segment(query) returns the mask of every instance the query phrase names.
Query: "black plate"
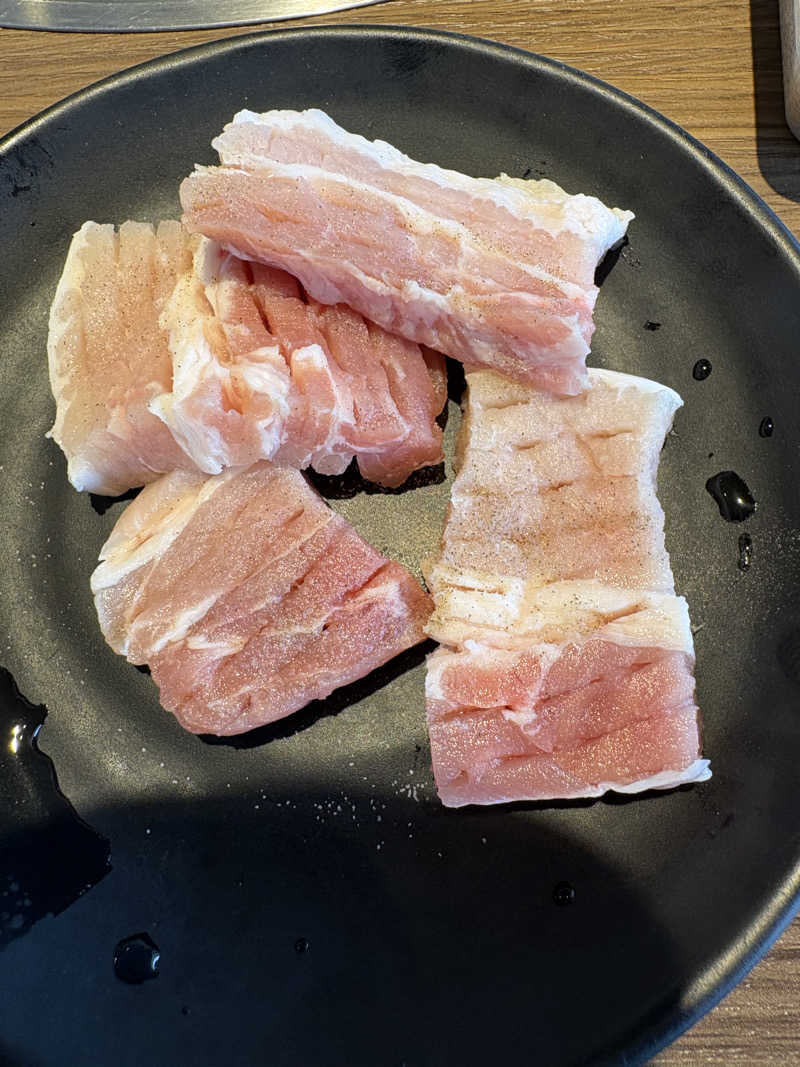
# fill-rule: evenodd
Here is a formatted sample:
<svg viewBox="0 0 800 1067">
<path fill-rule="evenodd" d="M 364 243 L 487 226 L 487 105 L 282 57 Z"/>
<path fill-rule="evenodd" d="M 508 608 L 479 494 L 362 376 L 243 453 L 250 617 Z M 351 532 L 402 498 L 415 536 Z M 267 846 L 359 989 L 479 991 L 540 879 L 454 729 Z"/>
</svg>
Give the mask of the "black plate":
<svg viewBox="0 0 800 1067">
<path fill-rule="evenodd" d="M 788 920 L 797 903 L 800 832 L 796 793 L 800 748 L 800 653 L 797 339 L 800 335 L 800 261 L 797 245 L 760 201 L 698 143 L 630 98 L 556 63 L 488 43 L 414 30 L 346 29 L 279 32 L 218 43 L 137 68 L 67 100 L 5 140 L 0 157 L 2 267 L 0 656 L 27 697 L 50 708 L 41 740 L 76 811 L 111 844 L 112 871 L 104 876 L 97 840 L 52 798 L 36 806 L 42 766 L 6 752 L 2 783 L 19 830 L 5 852 L 0 1060 L 14 1064 L 115 1063 L 346 1065 L 555 1064 L 643 1058 L 685 1028 L 737 981 Z M 61 453 L 43 437 L 54 415 L 45 366 L 46 314 L 70 236 L 83 220 L 153 219 L 175 214 L 177 184 L 196 161 L 211 161 L 210 137 L 240 108 L 323 107 L 349 129 L 390 140 L 416 157 L 477 174 L 543 175 L 637 212 L 628 244 L 602 284 L 593 361 L 662 380 L 687 399 L 662 458 L 660 486 L 678 589 L 688 597 L 697 631 L 698 685 L 714 779 L 667 795 L 569 805 L 447 811 L 435 801 L 423 716 L 421 652 L 413 653 L 381 675 L 236 746 L 191 737 L 159 708 L 151 682 L 103 646 L 87 584 L 100 544 L 124 505 L 98 512 L 67 485 Z M 402 494 L 340 495 L 334 502 L 379 546 L 416 565 L 438 538 L 448 488 L 445 481 Z M 724 523 L 704 487 L 709 475 L 735 469 L 754 490 L 760 509 L 744 527 Z M 142 986 L 116 980 L 111 961 L 118 939 L 144 931 L 161 947 L 160 975 Z M 745 528 L 753 540 L 753 567 L 739 571 L 737 539 Z M 75 838 L 54 860 L 52 820 Z M 575 887 L 574 903 L 557 907 L 553 888 L 563 880 Z M 712 360 L 711 377 L 697 383 L 691 371 L 699 357 Z M 758 436 L 763 416 L 775 420 L 772 438 Z"/>
</svg>

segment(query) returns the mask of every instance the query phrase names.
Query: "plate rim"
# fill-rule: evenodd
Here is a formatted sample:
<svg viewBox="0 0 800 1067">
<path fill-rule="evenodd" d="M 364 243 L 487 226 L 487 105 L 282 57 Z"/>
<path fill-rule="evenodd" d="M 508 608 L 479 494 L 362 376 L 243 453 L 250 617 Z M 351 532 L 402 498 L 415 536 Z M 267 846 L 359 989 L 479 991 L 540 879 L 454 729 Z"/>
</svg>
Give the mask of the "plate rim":
<svg viewBox="0 0 800 1067">
<path fill-rule="evenodd" d="M 78 89 L 25 120 L 0 137 L 0 163 L 28 138 L 34 137 L 51 122 L 100 96 L 155 74 L 198 62 L 219 54 L 246 51 L 293 38 L 333 38 L 414 40 L 427 45 L 435 43 L 485 54 L 494 59 L 544 71 L 594 93 L 641 120 L 679 146 L 737 201 L 795 269 L 800 289 L 800 241 L 760 195 L 719 156 L 681 126 L 641 100 L 599 78 L 559 60 L 509 44 L 468 34 L 412 25 L 372 24 L 326 24 L 263 29 L 228 36 L 169 52 L 115 72 Z M 793 867 L 774 890 L 767 904 L 741 933 L 738 939 L 716 958 L 705 962 L 700 976 L 669 1009 L 639 1020 L 634 1030 L 620 1035 L 614 1048 L 598 1049 L 590 1062 L 605 1063 L 623 1053 L 626 1062 L 643 1062 L 676 1040 L 719 1003 L 765 955 L 800 911 L 800 853 Z"/>
</svg>

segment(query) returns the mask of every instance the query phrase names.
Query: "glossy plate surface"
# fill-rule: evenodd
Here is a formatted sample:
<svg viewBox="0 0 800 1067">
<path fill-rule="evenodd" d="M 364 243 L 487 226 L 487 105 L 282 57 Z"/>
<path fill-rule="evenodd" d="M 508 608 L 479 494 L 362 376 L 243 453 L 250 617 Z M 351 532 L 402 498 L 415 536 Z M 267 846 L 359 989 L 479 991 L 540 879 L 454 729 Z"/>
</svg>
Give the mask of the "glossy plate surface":
<svg viewBox="0 0 800 1067">
<path fill-rule="evenodd" d="M 797 492 L 800 302 L 798 246 L 752 192 L 696 142 L 628 97 L 557 63 L 487 43 L 412 29 L 287 30 L 205 46 L 135 69 L 71 98 L 19 130 L 0 146 L 2 360 L 0 364 L 0 659 L 27 698 L 50 709 L 39 739 L 76 811 L 110 843 L 112 869 L 104 877 L 94 838 L 57 799 L 37 801 L 48 777 L 25 744 L 2 744 L 5 841 L 0 1061 L 19 1065 L 169 1063 L 442 1067 L 497 1063 L 565 1064 L 643 1059 L 699 1015 L 748 968 L 796 907 L 800 837 L 796 782 L 800 755 L 800 498 Z M 252 109 L 321 107 L 350 130 L 390 140 L 411 155 L 478 175 L 546 176 L 636 212 L 628 243 L 602 281 L 592 362 L 658 379 L 681 392 L 686 401 L 663 453 L 659 482 L 678 590 L 687 596 L 696 628 L 698 689 L 713 780 L 668 794 L 581 804 L 447 811 L 435 799 L 424 723 L 422 649 L 329 701 L 233 745 L 190 737 L 159 707 L 151 680 L 104 647 L 87 585 L 97 552 L 124 504 L 96 509 L 66 483 L 64 458 L 44 436 L 53 418 L 45 354 L 48 309 L 71 234 L 85 220 L 157 219 L 176 215 L 178 184 L 196 162 L 212 162 L 211 137 L 244 106 Z M 447 480 L 395 494 L 357 492 L 345 479 L 331 499 L 376 545 L 413 566 L 436 545 L 447 499 Z M 738 471 L 756 495 L 759 510 L 743 527 L 723 521 L 704 483 L 722 469 Z M 118 941 L 145 932 L 160 949 L 159 976 L 137 987 L 116 979 L 112 965 Z M 38 718 L 5 689 L 3 729 Z M 63 861 L 53 862 L 53 819 L 76 835 Z M 753 544 L 750 570 L 737 569 L 739 536 L 746 530 Z M 575 890 L 572 904 L 557 906 L 553 889 L 566 880 Z M 451 402 L 447 438 L 451 456 L 458 409 Z M 701 357 L 713 365 L 704 382 L 691 375 Z M 775 423 L 771 438 L 757 432 L 765 415 Z"/>
</svg>

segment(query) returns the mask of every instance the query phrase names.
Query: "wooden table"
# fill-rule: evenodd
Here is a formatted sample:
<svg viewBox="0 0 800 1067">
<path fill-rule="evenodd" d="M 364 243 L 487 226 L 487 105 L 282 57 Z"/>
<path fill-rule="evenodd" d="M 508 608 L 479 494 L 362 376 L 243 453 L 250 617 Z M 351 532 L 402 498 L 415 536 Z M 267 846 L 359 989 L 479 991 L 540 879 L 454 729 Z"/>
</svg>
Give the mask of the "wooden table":
<svg viewBox="0 0 800 1067">
<path fill-rule="evenodd" d="M 788 131 L 783 116 L 777 0 L 646 0 L 645 4 L 629 0 L 395 0 L 382 6 L 292 23 L 390 23 L 432 27 L 474 34 L 549 55 L 591 73 L 636 96 L 687 129 L 724 159 L 758 192 L 794 232 L 800 235 L 800 147 Z M 800 1063 L 800 917 L 753 972 L 719 1007 L 652 1062 L 661 1065 L 753 1064 Z M 8 131 L 51 103 L 100 78 L 131 65 L 185 47 L 248 30 L 243 29 L 115 36 L 73 35 L 0 30 L 0 132 Z"/>
</svg>

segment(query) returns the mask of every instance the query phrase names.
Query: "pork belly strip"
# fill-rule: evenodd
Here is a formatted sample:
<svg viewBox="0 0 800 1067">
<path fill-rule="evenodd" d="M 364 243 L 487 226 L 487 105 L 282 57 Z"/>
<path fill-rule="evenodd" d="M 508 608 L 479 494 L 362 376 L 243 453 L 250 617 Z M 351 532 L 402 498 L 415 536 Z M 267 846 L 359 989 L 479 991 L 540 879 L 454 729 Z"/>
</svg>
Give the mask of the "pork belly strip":
<svg viewBox="0 0 800 1067">
<path fill-rule="evenodd" d="M 356 456 L 364 477 L 388 486 L 400 486 L 417 468 L 442 462 L 442 432 L 436 421 L 447 395 L 443 357 L 384 331 L 345 306 L 327 307 L 307 298 L 296 279 L 279 270 L 243 261 L 208 241 L 190 236 L 178 222 L 162 222 L 157 227 L 127 221 L 119 228 L 87 222 L 73 239 L 51 309 L 48 346 L 51 384 L 58 408 L 52 435 L 67 456 L 70 481 L 78 489 L 114 495 L 150 482 L 169 470 L 198 468 L 208 474 L 267 458 L 281 464 L 338 475 Z"/>
<path fill-rule="evenodd" d="M 693 644 L 686 601 L 676 596 L 663 533 L 664 514 L 655 495 L 658 455 L 681 398 L 664 386 L 628 375 L 591 370 L 588 390 L 572 398 L 555 398 L 484 372 L 469 373 L 465 416 L 459 442 L 459 464 L 440 556 L 427 567 L 435 608 L 426 630 L 445 646 L 429 658 L 426 688 L 429 732 L 438 791 L 446 805 L 596 796 L 610 789 L 629 792 L 708 778 L 708 761 L 701 759 L 698 714 L 694 701 Z"/>
<path fill-rule="evenodd" d="M 73 238 L 50 311 L 48 345 L 50 382 L 57 406 L 55 423 L 49 434 L 67 455 L 69 480 L 77 489 L 114 496 L 157 479 L 163 472 L 195 466 L 163 423 L 149 409 L 150 401 L 172 387 L 172 358 L 167 338 L 158 321 L 179 277 L 191 269 L 193 250 L 197 243 L 177 221 L 162 221 L 158 226 L 128 221 L 119 228 L 87 221 Z"/>
<path fill-rule="evenodd" d="M 569 195 L 552 182 L 473 178 L 430 164 L 417 163 L 388 144 L 348 133 L 321 111 L 239 112 L 213 144 L 220 156 L 220 167 L 198 167 L 180 188 L 186 227 L 215 239 L 238 254 L 289 270 L 320 303 L 345 303 L 391 332 L 438 350 L 465 363 L 490 367 L 509 377 L 561 393 L 577 393 L 585 382 L 585 358 L 594 328 L 595 268 L 607 250 L 621 239 L 633 214 L 608 208 L 593 196 Z"/>
<path fill-rule="evenodd" d="M 261 462 L 247 469 L 231 469 L 212 477 L 190 472 L 174 472 L 145 488 L 123 513 L 105 545 L 91 583 L 101 628 L 110 646 L 133 663 L 149 665 L 163 705 L 191 733 L 237 734 L 283 717 L 359 678 L 424 639 L 423 626 L 430 611 L 430 599 L 409 572 L 368 545 L 343 518 L 331 511 L 298 471 Z"/>
</svg>

